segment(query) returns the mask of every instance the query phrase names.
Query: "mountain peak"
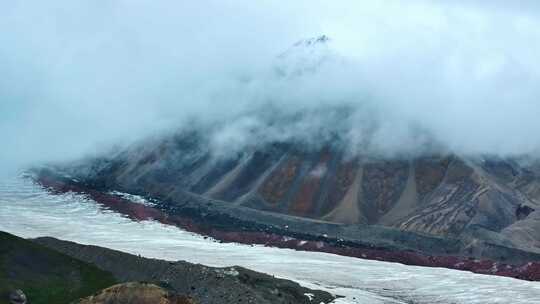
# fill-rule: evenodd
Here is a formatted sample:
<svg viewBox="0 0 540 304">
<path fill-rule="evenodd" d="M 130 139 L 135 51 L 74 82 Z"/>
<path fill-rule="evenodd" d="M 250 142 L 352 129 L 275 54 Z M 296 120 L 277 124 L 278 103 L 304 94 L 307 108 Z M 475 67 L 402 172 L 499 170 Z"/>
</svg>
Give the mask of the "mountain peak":
<svg viewBox="0 0 540 304">
<path fill-rule="evenodd" d="M 326 35 L 322 35 L 300 40 L 295 43 L 288 49 L 277 57 L 279 61 L 277 69 L 279 74 L 283 76 L 301 75 L 307 72 L 314 72 L 325 62 L 331 57 L 331 53 L 328 42 L 332 40 Z"/>
<path fill-rule="evenodd" d="M 293 45 L 294 47 L 305 46 L 310 46 L 320 44 L 325 44 L 331 40 L 328 36 L 323 34 L 323 35 L 318 36 L 300 40 Z"/>
</svg>

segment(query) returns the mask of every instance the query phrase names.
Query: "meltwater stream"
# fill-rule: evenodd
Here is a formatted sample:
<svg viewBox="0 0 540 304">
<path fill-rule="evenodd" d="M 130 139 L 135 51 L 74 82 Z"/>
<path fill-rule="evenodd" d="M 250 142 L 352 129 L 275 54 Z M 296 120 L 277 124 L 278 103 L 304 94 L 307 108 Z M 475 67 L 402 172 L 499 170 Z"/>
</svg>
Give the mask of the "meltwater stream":
<svg viewBox="0 0 540 304">
<path fill-rule="evenodd" d="M 149 257 L 172 260 L 182 260 L 214 266 L 225 266 L 238 265 L 296 281 L 307 287 L 323 289 L 346 297 L 335 301 L 335 303 L 457 303 L 461 304 L 486 303 L 540 303 L 540 282 L 529 282 L 508 278 L 482 275 L 446 269 L 409 266 L 393 263 L 365 260 L 322 253 L 298 251 L 258 246 L 219 243 L 174 227 L 151 221 L 135 222 L 115 212 L 102 209 L 97 203 L 78 194 L 53 195 L 29 180 L 20 177 L 0 182 L 0 230 L 24 237 L 52 236 L 61 239 L 101 246 Z"/>
</svg>

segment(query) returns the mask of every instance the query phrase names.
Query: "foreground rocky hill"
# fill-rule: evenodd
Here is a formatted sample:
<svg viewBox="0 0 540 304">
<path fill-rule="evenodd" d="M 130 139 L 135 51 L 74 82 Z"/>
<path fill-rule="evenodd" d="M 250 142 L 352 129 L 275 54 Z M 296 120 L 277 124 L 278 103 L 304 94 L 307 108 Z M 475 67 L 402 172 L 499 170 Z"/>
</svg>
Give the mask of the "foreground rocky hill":
<svg viewBox="0 0 540 304">
<path fill-rule="evenodd" d="M 311 303 L 310 297 L 317 303 L 328 303 L 336 298 L 326 292 L 305 288 L 296 283 L 239 267 L 215 268 L 183 262 L 171 262 L 140 257 L 100 247 L 82 245 L 50 238 L 41 238 L 33 240 L 26 240 L 0 231 L 0 304 L 50 303 L 77 303 L 82 304 L 131 303 L 174 304 L 215 303 Z M 110 286 L 118 282 L 125 282 L 118 285 Z M 19 295 L 16 290 L 22 290 Z"/>
<path fill-rule="evenodd" d="M 330 303 L 335 297 L 326 292 L 305 288 L 294 282 L 277 278 L 240 267 L 215 268 L 181 261 L 173 262 L 145 258 L 101 247 L 82 245 L 76 243 L 58 240 L 53 238 L 39 238 L 34 240 L 36 243 L 58 251 L 72 257 L 92 264 L 103 270 L 110 271 L 119 282 L 143 281 L 156 284 L 177 295 L 182 295 L 191 299 L 196 303 L 206 304 L 245 303 L 277 304 L 284 303 Z M 161 291 L 149 287 L 149 292 L 157 296 Z M 176 296 L 178 301 L 187 299 Z M 109 289 L 105 294 L 113 292 Z M 311 300 L 306 294 L 311 295 Z"/>
</svg>

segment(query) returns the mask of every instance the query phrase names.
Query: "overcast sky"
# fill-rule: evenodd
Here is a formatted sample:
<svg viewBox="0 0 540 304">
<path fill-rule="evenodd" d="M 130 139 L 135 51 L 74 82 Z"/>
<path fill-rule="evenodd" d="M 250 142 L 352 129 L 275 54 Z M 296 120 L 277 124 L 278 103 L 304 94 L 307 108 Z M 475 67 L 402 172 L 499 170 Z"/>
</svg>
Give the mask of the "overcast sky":
<svg viewBox="0 0 540 304">
<path fill-rule="evenodd" d="M 101 150 L 112 143 L 131 140 L 178 127 L 189 117 L 195 116 L 208 121 L 225 119 L 232 123 L 222 138 L 243 138 L 242 125 L 257 124 L 257 115 L 243 114 L 269 102 L 285 112 L 295 112 L 345 104 L 353 107 L 355 115 L 347 132 L 353 144 L 364 136 L 364 121 L 377 119 L 374 144 L 379 152 L 414 148 L 418 143 L 411 134 L 419 128 L 453 151 L 461 153 L 534 154 L 540 150 L 540 84 L 540 8 L 536 1 L 159 1 L 152 0 L 98 1 L 66 1 L 1 1 L 0 7 L 0 135 L 3 141 L 0 151 L 0 168 L 6 172 L 27 164 L 74 158 Z M 303 56 L 322 58 L 317 71 L 275 78 L 275 66 L 299 64 L 277 58 L 297 41 L 322 34 L 331 39 L 321 51 L 300 55 L 300 65 L 305 63 Z M 311 117 L 307 125 L 327 126 L 329 121 Z M 302 130 L 308 138 L 312 135 L 307 127 Z"/>
</svg>

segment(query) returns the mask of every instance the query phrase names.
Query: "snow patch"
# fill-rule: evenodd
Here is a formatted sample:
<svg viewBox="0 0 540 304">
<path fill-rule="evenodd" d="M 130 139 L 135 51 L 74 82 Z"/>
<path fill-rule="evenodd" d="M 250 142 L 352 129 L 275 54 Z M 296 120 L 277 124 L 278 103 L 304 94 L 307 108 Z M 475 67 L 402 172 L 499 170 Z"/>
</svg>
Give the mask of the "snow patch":
<svg viewBox="0 0 540 304">
<path fill-rule="evenodd" d="M 134 203 L 140 204 L 151 207 L 155 207 L 156 205 L 157 204 L 141 196 L 117 191 L 111 191 L 107 193 L 113 195 L 114 195 L 130 201 Z"/>
</svg>

